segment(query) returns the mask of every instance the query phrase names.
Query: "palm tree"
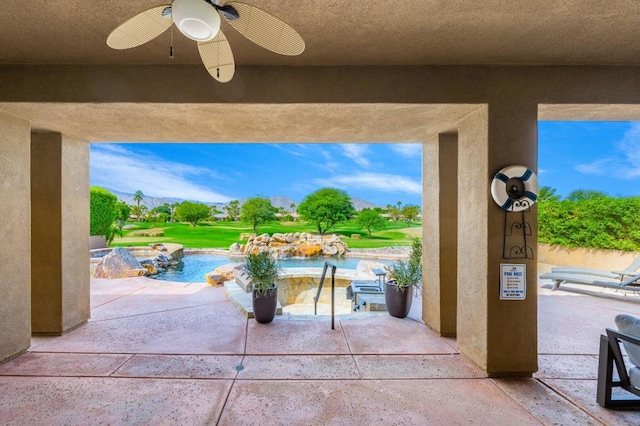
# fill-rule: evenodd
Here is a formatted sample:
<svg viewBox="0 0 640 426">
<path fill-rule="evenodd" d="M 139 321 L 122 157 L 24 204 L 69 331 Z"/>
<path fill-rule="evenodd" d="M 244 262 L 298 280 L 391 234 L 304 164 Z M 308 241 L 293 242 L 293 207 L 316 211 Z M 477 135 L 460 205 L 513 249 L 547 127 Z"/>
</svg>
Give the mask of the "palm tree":
<svg viewBox="0 0 640 426">
<path fill-rule="evenodd" d="M 296 218 L 296 204 L 297 203 L 293 202 L 290 204 L 291 212 L 292 215 L 294 222 Z"/>
<path fill-rule="evenodd" d="M 144 194 L 141 190 L 137 190 L 134 195 L 133 199 L 137 202 L 137 207 L 138 219 L 139 223 L 141 220 L 142 212 L 140 206 L 141 202 L 144 198 Z"/>
<path fill-rule="evenodd" d="M 143 199 L 144 199 L 144 195 L 142 191 L 141 190 L 137 190 L 135 193 L 133 198 L 137 203 L 138 209 L 140 206 L 140 204 Z"/>
<path fill-rule="evenodd" d="M 539 202 L 550 201 L 557 201 L 560 199 L 560 195 L 556 195 L 556 189 L 552 188 L 548 186 L 543 186 L 539 188 L 538 196 L 538 200 Z"/>
</svg>

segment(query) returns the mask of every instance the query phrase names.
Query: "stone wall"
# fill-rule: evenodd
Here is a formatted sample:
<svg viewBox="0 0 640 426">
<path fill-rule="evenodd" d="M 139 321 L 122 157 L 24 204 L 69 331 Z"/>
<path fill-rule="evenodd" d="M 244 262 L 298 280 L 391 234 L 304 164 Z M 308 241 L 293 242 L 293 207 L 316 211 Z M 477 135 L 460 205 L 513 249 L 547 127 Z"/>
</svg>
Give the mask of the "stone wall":
<svg viewBox="0 0 640 426">
<path fill-rule="evenodd" d="M 246 244 L 234 243 L 230 248 L 230 256 L 246 255 L 250 253 L 257 253 L 265 251 L 270 251 L 276 258 L 299 257 L 312 257 L 325 256 L 344 255 L 348 248 L 347 244 L 341 241 L 337 235 L 316 235 L 298 232 L 285 234 L 279 233 L 274 233 L 271 237 L 267 233 L 257 236 L 250 236 Z"/>
<path fill-rule="evenodd" d="M 281 278 L 277 281 L 278 287 L 278 298 L 282 306 L 294 304 L 307 303 L 312 304 L 320 282 L 320 275 L 316 276 L 290 276 Z M 339 295 L 343 300 L 347 288 L 352 280 L 336 278 L 335 283 L 336 301 Z M 330 278 L 325 278 L 325 280 L 319 303 L 330 303 L 330 297 L 331 285 Z"/>
</svg>

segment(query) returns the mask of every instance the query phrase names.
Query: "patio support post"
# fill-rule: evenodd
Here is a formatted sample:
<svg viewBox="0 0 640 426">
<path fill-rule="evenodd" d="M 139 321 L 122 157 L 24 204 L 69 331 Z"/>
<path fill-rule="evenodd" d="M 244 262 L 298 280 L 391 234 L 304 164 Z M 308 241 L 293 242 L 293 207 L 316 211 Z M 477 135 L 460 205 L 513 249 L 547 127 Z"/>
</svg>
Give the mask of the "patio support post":
<svg viewBox="0 0 640 426">
<path fill-rule="evenodd" d="M 537 105 L 518 98 L 520 92 L 515 87 L 468 116 L 459 123 L 458 164 L 458 306 L 457 343 L 461 353 L 484 370 L 488 376 L 529 376 L 537 370 L 537 205 L 525 215 L 533 234 L 526 239 L 532 250 L 533 259 L 503 259 L 504 212 L 492 199 L 490 187 L 494 174 L 507 165 L 523 165 L 537 172 Z M 526 268 L 526 300 L 500 300 L 500 263 L 524 264 Z"/>
<path fill-rule="evenodd" d="M 57 133 L 32 134 L 31 143 L 32 171 L 31 175 L 32 229 L 32 244 L 31 251 L 32 273 L 31 283 L 32 293 L 32 332 L 39 334 L 62 334 L 87 321 L 90 315 L 90 285 L 88 264 L 89 236 L 89 144 Z"/>
<path fill-rule="evenodd" d="M 30 166 L 30 125 L 28 121 L 0 112 L 0 215 L 2 221 L 0 235 L 0 362 L 23 352 L 29 348 L 31 335 L 30 314 L 30 283 L 31 279 L 30 234 L 30 184 L 29 180 Z"/>
<path fill-rule="evenodd" d="M 458 189 L 457 177 L 458 135 L 454 133 L 434 135 L 423 144 L 423 246 L 423 321 L 442 336 L 456 336 L 457 296 L 457 212 Z"/>
</svg>

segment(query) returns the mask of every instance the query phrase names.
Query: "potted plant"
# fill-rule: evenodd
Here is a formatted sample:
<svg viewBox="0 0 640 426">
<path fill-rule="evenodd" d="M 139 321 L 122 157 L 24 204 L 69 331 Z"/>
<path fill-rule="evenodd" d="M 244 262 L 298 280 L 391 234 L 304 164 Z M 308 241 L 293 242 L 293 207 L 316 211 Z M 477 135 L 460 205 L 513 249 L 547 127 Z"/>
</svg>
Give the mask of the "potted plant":
<svg viewBox="0 0 640 426">
<path fill-rule="evenodd" d="M 420 287 L 422 283 L 422 242 L 418 237 L 412 240 L 411 252 L 408 260 L 399 260 L 389 267 L 390 280 L 385 283 L 385 299 L 387 310 L 391 316 L 400 318 L 404 318 L 408 315 L 412 303 L 414 287 Z"/>
<path fill-rule="evenodd" d="M 252 303 L 255 320 L 260 323 L 268 323 L 274 320 L 277 304 L 277 288 L 276 281 L 280 274 L 280 270 L 275 259 L 271 253 L 267 251 L 256 253 L 250 253 L 247 257 L 243 266 L 244 270 L 252 281 Z"/>
</svg>

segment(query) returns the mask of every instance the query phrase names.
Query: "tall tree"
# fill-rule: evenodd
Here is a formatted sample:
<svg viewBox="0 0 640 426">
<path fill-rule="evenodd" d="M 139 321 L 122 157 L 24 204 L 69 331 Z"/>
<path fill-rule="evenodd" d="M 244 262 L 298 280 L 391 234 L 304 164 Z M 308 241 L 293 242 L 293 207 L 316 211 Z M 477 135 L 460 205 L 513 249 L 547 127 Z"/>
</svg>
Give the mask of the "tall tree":
<svg viewBox="0 0 640 426">
<path fill-rule="evenodd" d="M 355 212 L 351 199 L 346 192 L 333 188 L 323 188 L 305 197 L 298 207 L 298 212 L 303 219 L 317 226 L 318 232 L 322 235 L 338 223 L 345 221 L 351 218 Z"/>
<path fill-rule="evenodd" d="M 257 234 L 260 226 L 276 220 L 275 213 L 277 210 L 271 203 L 269 199 L 264 197 L 256 197 L 248 199 L 242 206 L 241 211 L 241 222 L 252 225 L 255 233 Z"/>
<path fill-rule="evenodd" d="M 237 221 L 240 215 L 241 210 L 240 209 L 239 201 L 237 200 L 231 200 L 224 208 L 224 209 L 227 213 L 229 220 L 233 221 Z"/>
<path fill-rule="evenodd" d="M 146 220 L 151 223 L 151 227 L 154 228 L 158 222 L 166 222 L 170 219 L 171 215 L 171 208 L 166 202 L 165 204 L 152 208 L 145 216 Z"/>
<path fill-rule="evenodd" d="M 179 221 L 187 222 L 191 224 L 195 227 L 199 221 L 201 221 L 209 217 L 210 211 L 208 206 L 204 204 L 200 203 L 195 203 L 187 201 L 184 201 L 176 207 L 175 215 Z"/>
<path fill-rule="evenodd" d="M 400 210 L 395 206 L 389 204 L 388 206 L 387 204 L 387 212 L 391 220 L 395 223 L 400 219 Z"/>
<path fill-rule="evenodd" d="M 401 214 L 406 222 L 408 227 L 411 225 L 411 222 L 415 221 L 420 213 L 420 209 L 418 206 L 414 205 L 407 204 L 402 208 L 401 213 Z"/>
<path fill-rule="evenodd" d="M 172 210 L 170 205 L 166 203 L 162 204 L 164 205 L 157 206 L 151 209 L 150 212 L 155 213 L 164 213 L 169 216 L 171 215 L 171 210 Z"/>
<path fill-rule="evenodd" d="M 170 219 L 173 221 L 177 221 L 177 219 L 175 216 L 175 211 L 179 203 L 173 203 L 171 204 L 170 205 Z"/>
<path fill-rule="evenodd" d="M 217 208 L 217 206 L 213 205 L 210 208 L 210 216 L 213 221 L 218 220 L 218 218 L 216 216 L 224 212 L 222 212 L 222 211 Z"/>
<path fill-rule="evenodd" d="M 142 210 L 140 206 L 140 205 L 144 198 L 144 194 L 141 190 L 137 190 L 135 193 L 133 198 L 137 205 L 136 213 L 138 217 L 138 221 L 142 221 Z"/>
<path fill-rule="evenodd" d="M 363 229 L 367 230 L 369 238 L 373 237 L 372 236 L 372 230 L 377 230 L 384 229 L 386 224 L 386 220 L 376 211 L 368 208 L 366 208 L 361 211 L 357 214 L 355 221 L 356 225 Z"/>
<path fill-rule="evenodd" d="M 139 207 L 145 196 L 141 190 L 137 190 L 135 193 L 133 198 L 137 205 Z"/>
</svg>

